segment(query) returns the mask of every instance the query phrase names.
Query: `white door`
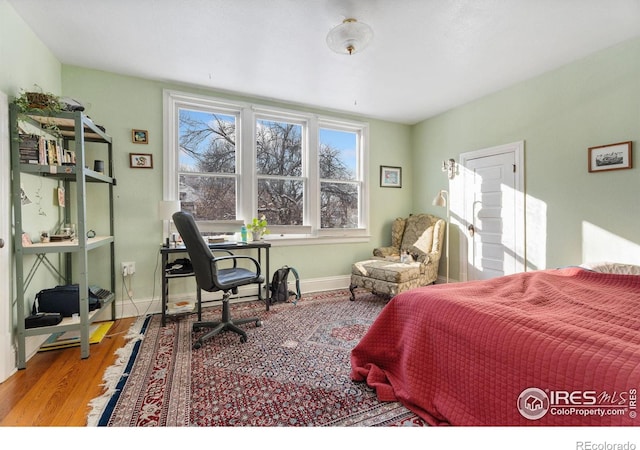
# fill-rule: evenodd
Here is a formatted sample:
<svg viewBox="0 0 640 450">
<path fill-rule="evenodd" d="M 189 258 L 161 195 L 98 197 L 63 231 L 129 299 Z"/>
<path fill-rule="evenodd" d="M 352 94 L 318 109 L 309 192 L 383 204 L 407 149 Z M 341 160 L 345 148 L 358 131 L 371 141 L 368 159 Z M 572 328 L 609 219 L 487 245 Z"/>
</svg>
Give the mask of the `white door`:
<svg viewBox="0 0 640 450">
<path fill-rule="evenodd" d="M 8 100 L 6 95 L 0 91 L 0 373 L 0 383 L 8 378 L 15 370 L 15 354 L 12 341 L 12 333 L 13 311 L 10 295 L 12 283 L 10 267 L 12 242 L 11 241 L 10 174 L 8 108 Z"/>
<path fill-rule="evenodd" d="M 461 230 L 467 237 L 461 241 L 466 242 L 466 254 L 462 261 L 466 261 L 466 280 L 482 280 L 524 271 L 526 266 L 524 225 L 525 221 L 524 196 L 524 141 L 462 154 L 460 161 L 464 169 L 463 176 L 464 215 Z"/>
</svg>

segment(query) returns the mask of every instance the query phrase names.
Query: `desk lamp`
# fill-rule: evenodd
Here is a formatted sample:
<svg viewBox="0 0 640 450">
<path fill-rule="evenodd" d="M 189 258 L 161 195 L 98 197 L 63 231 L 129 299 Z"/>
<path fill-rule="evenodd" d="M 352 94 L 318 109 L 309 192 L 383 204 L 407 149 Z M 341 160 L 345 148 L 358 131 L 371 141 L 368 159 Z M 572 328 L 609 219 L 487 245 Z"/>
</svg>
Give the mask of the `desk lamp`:
<svg viewBox="0 0 640 450">
<path fill-rule="evenodd" d="M 181 210 L 181 202 L 178 200 L 163 200 L 158 203 L 158 218 L 161 220 L 166 221 L 167 225 L 167 232 L 165 242 L 167 247 L 169 247 L 169 244 L 171 232 L 171 224 L 173 212 L 174 213 Z"/>
</svg>

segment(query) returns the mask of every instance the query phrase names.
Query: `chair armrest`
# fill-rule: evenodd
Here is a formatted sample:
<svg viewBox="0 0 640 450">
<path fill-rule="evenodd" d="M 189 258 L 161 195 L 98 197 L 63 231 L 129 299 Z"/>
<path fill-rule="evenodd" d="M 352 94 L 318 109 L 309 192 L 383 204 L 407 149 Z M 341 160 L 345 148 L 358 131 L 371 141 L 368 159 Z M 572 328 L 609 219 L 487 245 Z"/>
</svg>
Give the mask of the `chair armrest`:
<svg viewBox="0 0 640 450">
<path fill-rule="evenodd" d="M 376 256 L 380 257 L 397 256 L 400 254 L 398 248 L 390 246 L 386 247 L 382 247 L 376 248 L 373 251 L 373 255 Z"/>
<path fill-rule="evenodd" d="M 439 251 L 434 251 L 427 254 L 418 257 L 418 261 L 425 265 L 427 265 L 433 263 L 439 263 L 439 261 L 441 256 L 441 252 Z"/>
<path fill-rule="evenodd" d="M 212 258 L 211 262 L 217 266 L 219 262 L 227 261 L 232 260 L 233 262 L 233 268 L 237 268 L 237 260 L 247 260 L 253 263 L 255 267 L 255 271 L 257 277 L 261 275 L 261 267 L 258 261 L 254 258 L 250 256 L 242 255 L 236 255 L 232 254 L 228 256 L 216 257 Z"/>
<path fill-rule="evenodd" d="M 216 263 L 215 262 L 215 261 L 223 258 L 228 259 L 233 259 L 233 268 L 237 268 L 237 260 L 234 258 L 229 258 L 229 256 L 233 257 L 236 256 L 232 251 L 223 249 L 211 249 L 212 255 L 213 255 L 212 262 Z M 224 257 L 222 256 L 218 256 L 214 255 L 218 252 L 223 252 L 227 254 L 228 255 Z"/>
</svg>

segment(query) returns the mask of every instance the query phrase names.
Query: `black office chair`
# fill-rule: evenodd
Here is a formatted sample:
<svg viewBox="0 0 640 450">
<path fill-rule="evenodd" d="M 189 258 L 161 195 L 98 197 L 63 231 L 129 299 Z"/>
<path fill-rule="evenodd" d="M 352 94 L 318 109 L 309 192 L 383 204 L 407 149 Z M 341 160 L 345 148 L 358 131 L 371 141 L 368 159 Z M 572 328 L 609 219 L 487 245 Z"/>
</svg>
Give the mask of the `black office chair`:
<svg viewBox="0 0 640 450">
<path fill-rule="evenodd" d="M 193 267 L 198 288 L 209 292 L 218 291 L 223 291 L 222 317 L 220 321 L 199 321 L 193 324 L 193 331 L 197 331 L 203 328 L 213 328 L 194 343 L 194 349 L 200 348 L 204 341 L 226 330 L 232 331 L 240 335 L 240 342 L 247 342 L 247 333 L 236 325 L 254 322 L 258 327 L 262 324 L 260 319 L 256 317 L 239 319 L 234 321 L 230 318 L 229 299 L 231 293 L 237 294 L 239 286 L 260 283 L 264 282 L 260 265 L 256 259 L 248 256 L 228 254 L 224 256 L 216 257 L 205 242 L 196 225 L 192 215 L 184 212 L 175 212 L 172 217 L 175 225 L 184 243 Z M 237 262 L 247 260 L 255 265 L 255 272 L 238 266 Z M 232 262 L 232 267 L 226 267 L 229 262 Z"/>
</svg>

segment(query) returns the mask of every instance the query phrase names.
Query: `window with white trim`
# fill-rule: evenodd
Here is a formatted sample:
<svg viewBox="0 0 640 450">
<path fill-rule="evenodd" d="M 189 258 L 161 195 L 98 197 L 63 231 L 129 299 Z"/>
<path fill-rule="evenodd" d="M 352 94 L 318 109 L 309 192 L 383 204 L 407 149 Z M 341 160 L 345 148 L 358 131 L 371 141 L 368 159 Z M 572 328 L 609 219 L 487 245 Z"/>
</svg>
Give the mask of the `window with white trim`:
<svg viewBox="0 0 640 450">
<path fill-rule="evenodd" d="M 164 199 L 181 199 L 182 210 L 192 213 L 203 230 L 238 231 L 241 224 L 263 215 L 268 219 L 271 238 L 363 237 L 368 234 L 368 194 L 367 167 L 368 127 L 366 123 L 342 120 L 290 110 L 278 109 L 167 90 L 164 94 L 165 140 L 164 159 Z"/>
</svg>

